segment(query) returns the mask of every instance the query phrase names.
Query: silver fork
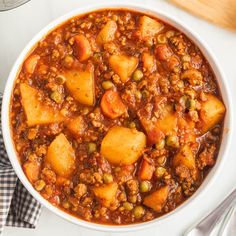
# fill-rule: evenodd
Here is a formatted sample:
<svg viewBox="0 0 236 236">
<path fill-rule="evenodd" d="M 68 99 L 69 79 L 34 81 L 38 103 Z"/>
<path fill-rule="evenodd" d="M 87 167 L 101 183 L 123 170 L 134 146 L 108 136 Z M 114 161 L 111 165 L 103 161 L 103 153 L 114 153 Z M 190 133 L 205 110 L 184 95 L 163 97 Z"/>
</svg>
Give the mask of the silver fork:
<svg viewBox="0 0 236 236">
<path fill-rule="evenodd" d="M 225 235 L 229 236 L 230 231 L 229 233 L 228 231 L 232 228 L 228 228 L 230 227 L 231 219 L 233 215 L 235 210 L 235 206 L 232 206 L 226 214 L 226 215 L 222 221 L 220 227 L 219 231 L 218 232 L 217 236 L 221 236 Z"/>
<path fill-rule="evenodd" d="M 228 213 L 222 224 L 222 229 L 221 227 L 220 233 L 222 236 L 224 228 L 227 224 L 227 222 L 232 214 L 231 208 L 232 208 L 232 210 L 236 203 L 236 188 L 234 191 L 230 193 L 218 207 L 199 222 L 194 225 L 188 230 L 184 233 L 184 236 L 203 236 L 210 235 L 210 234 L 214 228 L 220 221 L 226 212 L 228 212 Z"/>
</svg>

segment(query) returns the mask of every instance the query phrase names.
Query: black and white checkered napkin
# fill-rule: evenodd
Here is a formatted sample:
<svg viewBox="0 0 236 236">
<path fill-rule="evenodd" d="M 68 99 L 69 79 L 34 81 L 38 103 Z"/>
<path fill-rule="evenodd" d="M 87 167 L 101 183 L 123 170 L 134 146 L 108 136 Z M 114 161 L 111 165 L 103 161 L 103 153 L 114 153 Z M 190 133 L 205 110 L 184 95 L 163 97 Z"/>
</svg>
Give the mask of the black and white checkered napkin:
<svg viewBox="0 0 236 236">
<path fill-rule="evenodd" d="M 19 180 L 16 175 L 12 167 L 7 155 L 3 141 L 2 135 L 2 131 L 0 128 L 0 234 L 1 236 L 4 226 L 9 226 L 31 228 L 35 228 L 41 212 L 41 208 L 40 204 L 36 201 L 24 187 Z M 2 97 L 0 94 L 0 108 L 1 104 Z"/>
</svg>

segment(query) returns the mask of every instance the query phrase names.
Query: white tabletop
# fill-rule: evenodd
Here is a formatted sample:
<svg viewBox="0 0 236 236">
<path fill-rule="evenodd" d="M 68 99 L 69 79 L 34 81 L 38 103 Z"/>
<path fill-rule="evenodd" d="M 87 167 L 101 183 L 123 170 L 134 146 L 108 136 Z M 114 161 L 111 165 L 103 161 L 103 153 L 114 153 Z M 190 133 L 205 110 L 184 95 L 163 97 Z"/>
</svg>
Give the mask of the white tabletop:
<svg viewBox="0 0 236 236">
<path fill-rule="evenodd" d="M 82 228 L 67 222 L 45 209 L 43 211 L 36 229 L 6 228 L 3 235 L 12 236 L 35 236 L 50 235 L 65 236 L 65 234 L 71 236 L 75 235 L 78 236 L 105 236 L 112 235 L 121 236 L 166 235 L 170 236 L 175 235 L 180 235 L 192 224 L 217 205 L 234 187 L 236 182 L 236 158 L 232 146 L 230 155 L 223 158 L 227 158 L 223 171 L 212 185 L 210 190 L 201 195 L 197 202 L 193 203 L 191 209 L 187 208 L 183 209 L 177 219 L 177 216 L 173 216 L 171 224 L 164 224 L 141 231 L 132 233 L 117 234 L 112 234 L 93 231 Z M 52 20 L 75 8 L 86 5 L 88 3 L 96 3 L 96 0 L 32 0 L 32 1 L 14 10 L 0 13 L 0 90 L 2 91 L 10 70 L 17 56 L 23 48 L 32 37 L 36 33 Z M 164 0 L 132 0 L 133 2 L 144 3 L 153 6 L 153 8 L 160 8 L 176 16 L 201 35 L 202 39 L 206 41 L 217 57 L 220 64 L 226 75 L 233 98 L 236 104 L 236 34 L 225 31 L 186 13 L 170 5 Z M 113 0 L 100 0 L 100 2 L 109 2 Z M 233 140 L 236 140 L 236 132 L 234 132 L 234 136 Z"/>
</svg>

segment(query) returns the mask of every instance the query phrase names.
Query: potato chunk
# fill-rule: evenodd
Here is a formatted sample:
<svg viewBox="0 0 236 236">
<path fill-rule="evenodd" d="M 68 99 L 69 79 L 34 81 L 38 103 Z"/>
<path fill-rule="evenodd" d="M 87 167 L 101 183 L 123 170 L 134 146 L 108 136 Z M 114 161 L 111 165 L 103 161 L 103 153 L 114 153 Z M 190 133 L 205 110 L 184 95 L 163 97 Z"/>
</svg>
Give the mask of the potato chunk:
<svg viewBox="0 0 236 236">
<path fill-rule="evenodd" d="M 74 52 L 77 58 L 80 62 L 86 61 L 92 54 L 92 50 L 90 44 L 88 40 L 84 35 L 80 34 L 79 34 L 74 37 L 74 42 L 73 49 L 74 47 Z"/>
<path fill-rule="evenodd" d="M 45 159 L 45 163 L 50 165 L 53 171 L 60 176 L 64 177 L 68 177 L 71 175 L 75 168 L 75 154 L 73 148 L 63 133 L 61 133 L 54 139 L 48 148 L 48 150 Z"/>
<path fill-rule="evenodd" d="M 137 67 L 138 65 L 138 58 L 132 56 L 120 55 L 111 55 L 109 59 L 109 64 L 113 71 L 117 74 L 118 74 L 122 82 L 124 83 L 128 81 L 130 76 L 131 76 Z"/>
<path fill-rule="evenodd" d="M 161 187 L 161 188 L 154 192 L 149 195 L 147 195 L 144 199 L 143 204 L 149 207 L 158 212 L 161 212 L 164 205 L 168 197 L 169 193 L 169 188 L 170 187 L 166 186 Z"/>
<path fill-rule="evenodd" d="M 143 67 L 144 67 L 146 71 L 151 72 L 155 71 L 156 69 L 156 62 L 154 56 L 149 53 L 145 52 L 142 54 L 142 58 L 141 59 L 143 63 Z"/>
<path fill-rule="evenodd" d="M 183 117 L 179 117 L 178 120 L 178 125 L 179 133 L 182 133 L 181 138 L 182 142 L 186 144 L 189 143 L 195 143 L 196 141 L 195 126 L 195 122 L 192 121 L 192 120 L 181 118 Z"/>
<path fill-rule="evenodd" d="M 94 77 L 94 73 L 92 68 L 83 71 L 81 70 L 72 70 L 68 71 L 65 73 L 66 81 L 66 86 L 68 90 L 75 99 L 82 104 L 90 106 L 94 105 L 95 97 Z"/>
<path fill-rule="evenodd" d="M 139 22 L 139 26 L 142 38 L 145 39 L 149 38 L 147 37 L 152 37 L 156 34 L 162 30 L 163 26 L 162 24 L 155 20 L 151 18 L 146 16 L 141 16 Z"/>
<path fill-rule="evenodd" d="M 105 157 L 107 160 L 113 164 L 118 165 L 128 165 L 132 164 L 137 161 L 140 156 L 141 156 L 142 152 L 145 147 L 146 143 L 146 138 L 144 134 L 143 133 L 136 130 L 131 129 L 123 127 L 113 126 L 108 132 L 104 138 L 101 144 L 101 155 Z"/>
<path fill-rule="evenodd" d="M 167 105 L 163 108 L 161 117 L 159 118 L 155 124 L 156 127 L 160 130 L 166 135 L 173 133 L 177 128 L 177 118 L 175 114 L 174 115 L 173 107 L 171 105 Z"/>
<path fill-rule="evenodd" d="M 38 90 L 24 83 L 20 84 L 21 99 L 22 105 L 26 114 L 27 120 L 27 125 L 32 126 L 40 124 L 47 124 L 56 122 L 60 122 L 64 120 L 64 118 L 60 113 L 59 111 L 55 111 L 52 107 L 48 107 L 40 102 L 38 98 L 39 92 Z"/>
<path fill-rule="evenodd" d="M 28 179 L 31 183 L 33 183 L 38 180 L 40 168 L 40 164 L 35 161 L 26 161 L 23 166 L 24 171 Z"/>
<path fill-rule="evenodd" d="M 80 137 L 85 131 L 87 127 L 87 125 L 84 120 L 82 116 L 77 116 L 79 117 L 76 117 L 68 121 L 68 123 L 66 125 L 70 132 L 74 134 L 76 137 Z"/>
<path fill-rule="evenodd" d="M 96 41 L 98 45 L 102 45 L 109 42 L 113 41 L 115 38 L 115 33 L 117 29 L 117 25 L 115 21 L 111 20 L 110 19 L 100 31 L 97 36 Z"/>
<path fill-rule="evenodd" d="M 182 165 L 186 167 L 190 170 L 194 170 L 196 168 L 195 159 L 194 155 L 189 145 L 185 145 L 181 147 L 178 153 L 174 156 L 173 161 L 173 166 L 176 167 Z"/>
<path fill-rule="evenodd" d="M 92 188 L 92 190 L 97 198 L 98 198 L 102 205 L 106 207 L 110 207 L 110 206 L 114 201 L 115 200 L 118 188 L 118 184 L 114 182 L 113 183 L 105 184 L 101 186 Z"/>
<path fill-rule="evenodd" d="M 163 139 L 165 135 L 170 135 L 175 134 L 178 129 L 177 122 L 177 117 L 175 113 L 174 114 L 173 106 L 162 99 L 159 99 L 164 101 L 160 101 L 161 106 L 159 106 L 158 111 L 159 118 L 157 119 L 153 119 L 155 110 L 154 110 L 152 105 L 147 111 L 145 107 L 140 109 L 138 112 L 138 116 L 141 123 L 146 132 L 148 139 L 149 144 L 153 144 L 157 143 L 162 139 Z"/>
<path fill-rule="evenodd" d="M 208 131 L 212 128 L 218 123 L 221 122 L 225 114 L 225 107 L 223 103 L 215 96 L 210 94 L 206 94 L 207 101 L 201 103 L 200 117 L 202 122 L 201 123 L 201 128 L 202 134 Z"/>
</svg>

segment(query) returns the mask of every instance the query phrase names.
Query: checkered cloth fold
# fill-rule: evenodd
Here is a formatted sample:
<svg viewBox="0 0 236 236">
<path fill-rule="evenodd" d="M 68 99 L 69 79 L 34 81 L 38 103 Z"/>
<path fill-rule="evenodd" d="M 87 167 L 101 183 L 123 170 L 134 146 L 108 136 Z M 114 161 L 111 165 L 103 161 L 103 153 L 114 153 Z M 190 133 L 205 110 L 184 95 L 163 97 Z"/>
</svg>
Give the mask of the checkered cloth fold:
<svg viewBox="0 0 236 236">
<path fill-rule="evenodd" d="M 3 141 L 2 135 L 2 131 L 0 128 L 0 236 L 2 233 L 4 226 L 9 226 L 31 228 L 35 228 L 41 212 L 41 206 L 30 194 L 24 187 L 19 180 L 16 175 L 12 167 L 7 155 Z M 2 96 L 0 93 L 0 108 L 1 106 Z"/>
</svg>

